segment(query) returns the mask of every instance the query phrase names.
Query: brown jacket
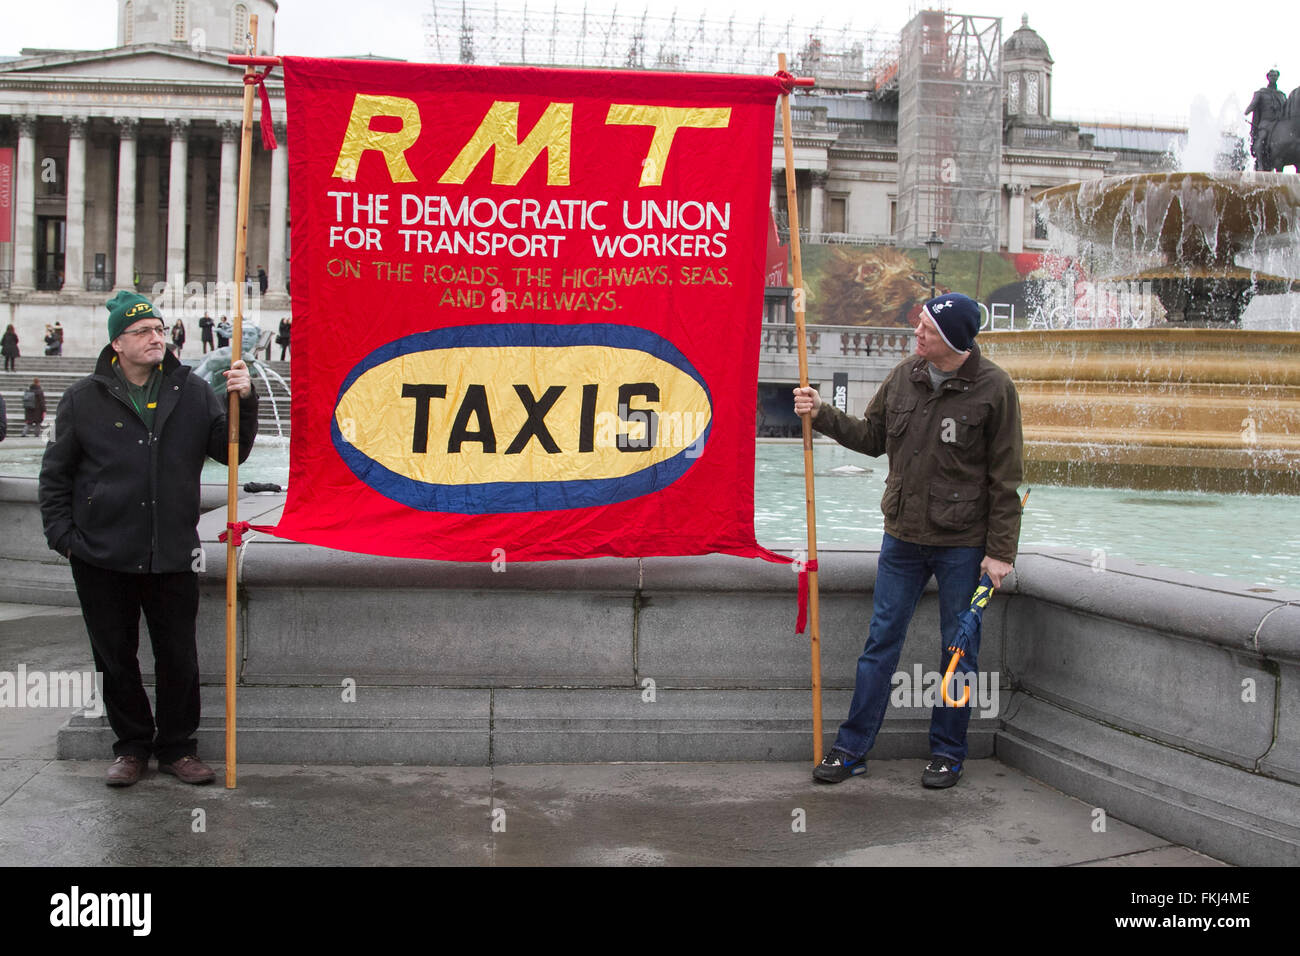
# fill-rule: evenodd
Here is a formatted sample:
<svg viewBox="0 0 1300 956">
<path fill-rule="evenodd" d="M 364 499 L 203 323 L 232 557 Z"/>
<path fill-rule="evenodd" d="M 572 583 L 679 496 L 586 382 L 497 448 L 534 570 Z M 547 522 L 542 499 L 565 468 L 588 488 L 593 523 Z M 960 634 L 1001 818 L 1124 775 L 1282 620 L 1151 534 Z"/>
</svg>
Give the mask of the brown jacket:
<svg viewBox="0 0 1300 956">
<path fill-rule="evenodd" d="M 1007 373 L 982 355 L 973 343 L 970 356 L 937 393 L 932 389 L 926 361 L 913 354 L 893 369 L 873 397 L 863 418 L 851 417 L 823 401 L 813 421 L 813 427 L 848 448 L 871 456 L 888 455 L 889 471 L 881 504 L 887 534 L 911 543 L 940 546 L 982 546 L 988 556 L 1013 564 L 1017 553 L 1022 509 L 1017 490 L 1023 475 L 1020 405 L 1015 387 Z"/>
</svg>

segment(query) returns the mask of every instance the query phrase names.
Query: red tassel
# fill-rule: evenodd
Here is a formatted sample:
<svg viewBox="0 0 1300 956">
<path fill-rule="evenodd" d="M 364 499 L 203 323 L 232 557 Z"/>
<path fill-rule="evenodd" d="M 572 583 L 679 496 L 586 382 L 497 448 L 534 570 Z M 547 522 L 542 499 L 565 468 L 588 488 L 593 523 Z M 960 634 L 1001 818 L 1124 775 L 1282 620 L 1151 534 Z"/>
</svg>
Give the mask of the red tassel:
<svg viewBox="0 0 1300 956">
<path fill-rule="evenodd" d="M 276 526 L 260 525 L 253 525 L 246 521 L 232 522 L 227 522 L 227 531 L 219 533 L 218 540 L 224 543 L 229 537 L 235 548 L 240 547 L 243 543 L 243 533 L 253 531 L 275 534 Z"/>
<path fill-rule="evenodd" d="M 274 132 L 271 106 L 268 92 L 265 85 L 265 80 L 273 68 L 273 64 L 261 72 L 254 71 L 244 75 L 243 80 L 245 84 L 257 84 L 261 102 L 261 114 L 260 125 L 263 147 L 269 151 L 278 148 Z"/>
<path fill-rule="evenodd" d="M 815 559 L 804 562 L 804 568 L 798 572 L 798 588 L 796 630 L 795 634 L 803 634 L 806 628 L 809 597 L 809 588 L 808 573 L 818 571 L 818 563 Z"/>
</svg>

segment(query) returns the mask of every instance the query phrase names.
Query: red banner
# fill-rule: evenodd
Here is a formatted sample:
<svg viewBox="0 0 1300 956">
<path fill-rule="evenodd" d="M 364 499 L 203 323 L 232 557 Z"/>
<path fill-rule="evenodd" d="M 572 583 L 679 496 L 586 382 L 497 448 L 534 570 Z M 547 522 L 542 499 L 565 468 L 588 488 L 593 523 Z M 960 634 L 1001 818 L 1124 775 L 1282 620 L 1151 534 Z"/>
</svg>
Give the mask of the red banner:
<svg viewBox="0 0 1300 956">
<path fill-rule="evenodd" d="M 776 78 L 421 65 L 285 58 L 292 213 L 293 380 L 291 465 L 287 503 L 278 534 L 343 550 L 400 556 L 477 561 L 726 553 L 759 556 L 753 532 L 754 443 L 758 348 L 765 266 Z"/>
<path fill-rule="evenodd" d="M 12 242 L 13 214 L 13 194 L 14 150 L 10 148 L 0 148 L 0 242 Z"/>
</svg>

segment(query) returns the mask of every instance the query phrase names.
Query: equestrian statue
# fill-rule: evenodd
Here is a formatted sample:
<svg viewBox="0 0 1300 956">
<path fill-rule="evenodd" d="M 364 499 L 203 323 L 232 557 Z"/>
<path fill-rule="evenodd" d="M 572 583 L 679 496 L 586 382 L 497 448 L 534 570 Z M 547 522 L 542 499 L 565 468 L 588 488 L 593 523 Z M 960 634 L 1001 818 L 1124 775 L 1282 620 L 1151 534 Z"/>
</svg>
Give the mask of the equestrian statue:
<svg viewBox="0 0 1300 956">
<path fill-rule="evenodd" d="M 1260 171 L 1283 171 L 1288 164 L 1300 172 L 1300 88 L 1293 90 L 1289 99 L 1277 86 L 1279 71 L 1271 68 L 1266 75 L 1267 85 L 1257 90 L 1245 112 L 1251 119 L 1251 153 L 1255 158 L 1255 170 Z"/>
</svg>

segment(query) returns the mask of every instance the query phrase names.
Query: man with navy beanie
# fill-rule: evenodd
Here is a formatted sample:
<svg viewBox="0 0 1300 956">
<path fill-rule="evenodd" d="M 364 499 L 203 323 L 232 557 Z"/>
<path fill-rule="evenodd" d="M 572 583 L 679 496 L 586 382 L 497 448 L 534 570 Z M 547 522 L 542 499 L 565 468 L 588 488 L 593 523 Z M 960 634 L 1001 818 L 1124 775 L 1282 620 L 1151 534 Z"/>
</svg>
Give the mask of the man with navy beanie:
<svg viewBox="0 0 1300 956">
<path fill-rule="evenodd" d="M 795 388 L 795 413 L 813 413 L 813 427 L 846 447 L 871 456 L 888 455 L 889 469 L 881 506 L 885 520 L 868 640 L 857 666 L 853 699 L 833 746 L 813 773 L 816 780 L 833 784 L 866 772 L 866 754 L 873 747 L 888 705 L 892 681 L 910 622 L 930 576 L 937 578 L 941 627 L 940 662 L 982 574 L 988 574 L 996 588 L 1012 570 L 1018 547 L 1021 507 L 1017 489 L 1022 479 L 1022 432 L 1018 395 L 1007 373 L 982 355 L 975 341 L 980 325 L 980 305 L 965 295 L 950 293 L 925 302 L 916 325 L 916 352 L 894 368 L 876 392 L 862 418 L 851 417 L 821 400 L 815 388 Z M 930 734 L 931 761 L 921 776 L 926 788 L 945 788 L 958 782 L 965 757 L 970 708 L 940 705 L 932 710 Z M 978 634 L 961 666 L 971 672 L 977 670 Z"/>
</svg>

